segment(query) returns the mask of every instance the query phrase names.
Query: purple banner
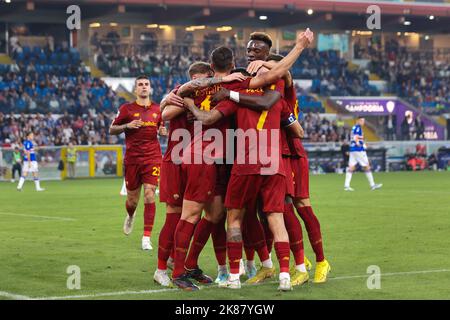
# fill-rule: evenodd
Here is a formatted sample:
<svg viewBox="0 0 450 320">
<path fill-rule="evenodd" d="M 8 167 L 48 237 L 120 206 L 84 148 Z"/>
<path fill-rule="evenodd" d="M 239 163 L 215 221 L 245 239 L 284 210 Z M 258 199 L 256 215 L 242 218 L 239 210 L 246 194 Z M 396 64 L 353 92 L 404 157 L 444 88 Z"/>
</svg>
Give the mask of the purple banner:
<svg viewBox="0 0 450 320">
<path fill-rule="evenodd" d="M 401 125 L 406 116 L 410 116 L 407 123 L 411 125 L 420 113 L 420 118 L 424 124 L 424 136 L 426 140 L 445 140 L 445 128 L 427 116 L 418 112 L 416 109 L 410 107 L 395 97 L 391 98 L 386 98 L 342 97 L 331 97 L 330 99 L 335 103 L 337 107 L 345 113 L 350 113 L 356 116 L 362 115 L 367 116 L 383 116 L 396 115 L 396 120 L 397 136 L 401 138 Z"/>
</svg>

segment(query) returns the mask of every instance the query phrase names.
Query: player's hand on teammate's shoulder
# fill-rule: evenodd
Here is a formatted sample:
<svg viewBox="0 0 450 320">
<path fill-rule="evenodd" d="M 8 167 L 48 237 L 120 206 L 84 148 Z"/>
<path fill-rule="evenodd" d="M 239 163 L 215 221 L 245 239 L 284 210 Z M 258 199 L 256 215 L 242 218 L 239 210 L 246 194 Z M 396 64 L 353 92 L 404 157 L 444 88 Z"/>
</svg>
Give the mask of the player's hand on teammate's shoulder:
<svg viewBox="0 0 450 320">
<path fill-rule="evenodd" d="M 260 68 L 264 65 L 264 61 L 262 60 L 257 60 L 250 62 L 250 63 L 247 68 L 247 72 L 252 75 L 256 74 Z"/>
<path fill-rule="evenodd" d="M 244 81 L 248 77 L 239 72 L 235 72 L 222 78 L 222 82 L 226 83 L 236 81 Z"/>
<path fill-rule="evenodd" d="M 136 129 L 140 128 L 143 124 L 142 120 L 140 119 L 136 120 L 134 120 L 127 124 L 127 129 Z"/>
<path fill-rule="evenodd" d="M 215 105 L 221 101 L 229 98 L 230 94 L 230 91 L 227 89 L 222 87 L 222 88 L 211 97 L 211 104 L 214 105 Z"/>
<path fill-rule="evenodd" d="M 176 94 L 175 93 L 174 91 L 171 91 L 167 96 L 166 98 L 167 104 L 172 105 L 178 106 L 179 107 L 183 107 L 184 105 L 183 98 L 182 98 Z"/>
<path fill-rule="evenodd" d="M 185 97 L 183 100 L 184 103 L 183 104 L 186 109 L 194 108 L 195 106 L 194 100 L 191 98 Z"/>
<path fill-rule="evenodd" d="M 297 46 L 298 44 L 301 48 L 305 48 L 307 47 L 311 44 L 314 39 L 314 33 L 308 28 L 307 27 L 306 31 L 300 33 L 297 38 Z"/>
</svg>

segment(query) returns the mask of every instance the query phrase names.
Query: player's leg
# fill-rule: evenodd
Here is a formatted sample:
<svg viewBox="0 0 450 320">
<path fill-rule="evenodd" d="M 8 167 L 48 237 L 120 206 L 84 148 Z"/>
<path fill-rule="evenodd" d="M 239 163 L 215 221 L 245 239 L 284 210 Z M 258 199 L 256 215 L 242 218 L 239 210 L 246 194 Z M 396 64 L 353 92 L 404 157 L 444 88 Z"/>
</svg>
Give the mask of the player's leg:
<svg viewBox="0 0 450 320">
<path fill-rule="evenodd" d="M 134 186 L 133 185 L 134 189 L 128 189 L 127 192 L 127 198 L 125 203 L 125 207 L 127 212 L 124 223 L 123 227 L 123 231 L 125 235 L 129 235 L 132 232 L 134 224 L 135 216 L 136 209 L 139 201 L 141 190 L 141 185 L 137 185 L 139 186 Z"/>
<path fill-rule="evenodd" d="M 278 289 L 283 291 L 292 290 L 291 281 L 289 271 L 290 251 L 289 238 L 284 221 L 283 213 L 286 190 L 285 177 L 281 175 L 275 175 L 271 176 L 264 176 L 263 185 L 261 189 L 261 197 L 263 205 L 263 211 L 267 213 L 267 218 L 270 229 L 274 237 L 274 246 L 280 268 L 279 281 L 279 285 Z"/>
<path fill-rule="evenodd" d="M 181 217 L 176 229 L 174 238 L 175 248 L 175 257 L 173 275 L 173 283 L 182 289 L 191 291 L 200 289 L 189 280 L 185 270 L 186 257 L 194 230 L 196 223 L 200 220 L 201 214 L 206 203 L 211 201 L 214 194 L 214 190 L 216 181 L 216 169 L 214 164 L 209 165 L 205 164 L 192 164 L 186 165 L 182 165 L 183 174 L 186 178 L 186 187 L 184 195 Z"/>
<path fill-rule="evenodd" d="M 216 171 L 216 175 L 214 191 L 214 197 L 212 201 L 205 204 L 205 214 L 204 216 L 197 225 L 195 229 L 191 246 L 187 257 L 185 266 L 188 271 L 189 277 L 203 284 L 209 284 L 213 282 L 212 278 L 204 274 L 198 265 L 198 259 L 200 254 L 213 231 L 218 223 L 224 223 L 223 218 L 225 214 L 225 209 L 223 205 L 223 200 L 225 196 L 229 177 L 227 173 L 227 166 L 222 164 L 216 164 L 215 167 Z M 227 274 L 226 265 L 226 261 L 220 253 L 219 255 L 218 260 L 219 268 L 218 266 L 219 274 L 223 277 Z M 226 235 L 224 239 L 216 239 L 222 247 L 222 242 L 226 250 Z"/>
<path fill-rule="evenodd" d="M 240 262 L 242 258 L 243 241 L 242 236 L 242 232 L 241 228 L 245 209 L 229 209 L 227 212 L 227 249 L 228 257 L 229 261 L 230 273 L 226 286 L 228 288 L 237 289 L 241 288 L 240 277 Z"/>
<path fill-rule="evenodd" d="M 24 162 L 23 171 L 23 175 L 20 176 L 17 188 L 18 191 L 22 191 L 23 186 L 27 176 L 31 168 L 31 162 L 27 161 Z"/>
<path fill-rule="evenodd" d="M 190 281 L 186 273 L 185 266 L 186 258 L 189 248 L 192 236 L 196 225 L 200 219 L 201 213 L 204 207 L 204 203 L 201 203 L 194 201 L 183 199 L 182 213 L 176 228 L 174 236 L 175 255 L 174 260 L 174 267 L 172 275 L 173 283 L 181 289 L 189 291 L 194 291 L 200 289 Z"/>
<path fill-rule="evenodd" d="M 139 172 L 139 165 L 125 165 L 125 177 L 127 188 L 127 198 L 125 203 L 125 207 L 127 212 L 123 227 L 123 231 L 125 235 L 128 235 L 132 232 L 135 218 L 135 212 L 139 201 L 141 190 L 141 182 Z"/>
<path fill-rule="evenodd" d="M 289 239 L 288 234 L 285 226 L 282 212 L 270 212 L 268 216 L 269 227 L 274 235 L 274 246 L 277 257 L 279 264 L 280 270 L 279 279 L 280 283 L 278 289 L 283 291 L 292 290 L 291 279 L 290 280 L 289 267 L 290 254 Z"/>
<path fill-rule="evenodd" d="M 382 187 L 382 184 L 376 184 L 374 180 L 373 176 L 369 162 L 366 152 L 360 152 L 358 156 L 358 161 L 365 173 L 367 179 L 372 190 L 374 190 L 378 189 Z"/>
<path fill-rule="evenodd" d="M 230 275 L 227 282 L 223 286 L 228 288 L 237 289 L 241 288 L 240 277 L 240 262 L 242 258 L 243 241 L 242 232 L 242 224 L 246 207 L 250 202 L 255 201 L 255 197 L 259 192 L 262 180 L 261 176 L 257 175 L 246 175 L 244 176 L 232 174 L 229 181 L 226 194 L 225 203 L 225 207 L 229 208 L 227 211 L 227 249 L 230 271 Z"/>
<path fill-rule="evenodd" d="M 142 250 L 152 250 L 151 237 L 154 222 L 156 211 L 155 199 L 156 185 L 152 184 L 144 183 L 143 187 L 144 189 L 144 226 L 142 242 Z"/>
<path fill-rule="evenodd" d="M 304 260 L 304 251 L 302 229 L 300 222 L 295 214 L 293 205 L 292 200 L 289 196 L 285 201 L 285 209 L 283 215 L 286 228 L 289 238 L 289 242 L 290 248 L 294 258 L 295 266 L 290 269 L 291 281 L 292 285 L 300 285 L 306 282 L 309 278 L 305 265 Z"/>
<path fill-rule="evenodd" d="M 164 286 L 169 286 L 172 284 L 167 274 L 167 268 L 173 269 L 173 259 L 174 255 L 172 253 L 174 249 L 174 233 L 181 216 L 183 200 L 182 188 L 184 190 L 183 180 L 181 176 L 181 166 L 173 164 L 172 162 L 163 162 L 161 166 L 160 187 L 160 202 L 166 203 L 166 216 L 164 224 L 160 232 L 158 244 L 158 269 L 155 271 L 154 280 Z"/>
<path fill-rule="evenodd" d="M 227 257 L 226 252 L 227 247 L 226 246 L 226 230 L 225 226 L 226 222 L 226 211 L 224 211 L 222 219 L 218 223 L 214 225 L 211 233 L 216 259 L 218 263 L 218 274 L 215 283 L 224 283 L 228 278 L 228 272 L 226 258 Z"/>
<path fill-rule="evenodd" d="M 204 284 L 210 284 L 214 281 L 212 278 L 204 274 L 198 265 L 198 259 L 200 254 L 209 238 L 210 234 L 211 234 L 215 224 L 219 223 L 222 219 L 224 210 L 222 196 L 219 195 L 214 197 L 212 202 L 205 204 L 205 215 L 196 225 L 190 249 L 186 259 L 185 267 L 190 278 L 192 278 L 197 281 Z M 226 271 L 226 264 L 225 269 Z"/>
<path fill-rule="evenodd" d="M 350 185 L 353 173 L 355 171 L 357 162 L 356 153 L 357 152 L 350 152 L 349 160 L 349 164 L 347 169 L 346 172 L 344 187 L 344 190 L 347 191 L 354 191 L 354 189 L 350 187 Z"/>
<path fill-rule="evenodd" d="M 126 182 L 124 178 L 123 181 L 120 193 L 121 196 L 126 196 L 127 194 Z"/>
<path fill-rule="evenodd" d="M 32 174 L 34 179 L 35 187 L 36 191 L 45 191 L 45 189 L 40 187 L 40 182 L 38 174 L 38 165 L 36 161 L 32 161 L 32 167 L 30 171 Z"/>
<path fill-rule="evenodd" d="M 267 273 L 273 274 L 274 267 L 267 248 L 264 229 L 256 214 L 257 203 L 254 201 L 247 205 L 244 220 L 243 232 L 244 234 L 244 249 L 246 246 L 253 249 L 257 252 L 262 264 L 261 268 L 255 272 L 251 268 L 257 269 L 254 263 L 246 261 L 248 279 L 245 283 L 252 284 L 258 283 L 267 278 Z M 248 257 L 247 250 L 246 248 L 247 260 Z M 252 275 L 251 272 L 255 274 Z"/>
</svg>

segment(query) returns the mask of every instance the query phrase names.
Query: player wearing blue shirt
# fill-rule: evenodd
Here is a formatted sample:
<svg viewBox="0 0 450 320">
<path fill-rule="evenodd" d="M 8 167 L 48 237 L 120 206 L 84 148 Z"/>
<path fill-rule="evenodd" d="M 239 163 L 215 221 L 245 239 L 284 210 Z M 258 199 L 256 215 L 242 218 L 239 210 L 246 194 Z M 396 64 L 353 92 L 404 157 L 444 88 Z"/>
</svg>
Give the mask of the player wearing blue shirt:
<svg viewBox="0 0 450 320">
<path fill-rule="evenodd" d="M 23 186 L 28 173 L 32 173 L 35 183 L 36 191 L 42 191 L 46 190 L 40 187 L 40 182 L 38 176 L 38 165 L 37 161 L 33 141 L 35 135 L 31 132 L 27 134 L 27 139 L 23 143 L 24 151 L 23 174 L 20 178 L 17 188 L 18 191 L 22 191 Z"/>
<path fill-rule="evenodd" d="M 346 191 L 355 191 L 350 186 L 352 175 L 356 168 L 357 163 L 364 169 L 365 173 L 370 185 L 371 189 L 374 190 L 381 188 L 383 184 L 376 184 L 374 181 L 369 162 L 366 152 L 366 146 L 364 142 L 364 137 L 362 127 L 366 120 L 362 117 L 358 117 L 357 121 L 355 125 L 352 129 L 351 135 L 350 152 L 348 168 L 347 167 L 344 189 Z"/>
</svg>

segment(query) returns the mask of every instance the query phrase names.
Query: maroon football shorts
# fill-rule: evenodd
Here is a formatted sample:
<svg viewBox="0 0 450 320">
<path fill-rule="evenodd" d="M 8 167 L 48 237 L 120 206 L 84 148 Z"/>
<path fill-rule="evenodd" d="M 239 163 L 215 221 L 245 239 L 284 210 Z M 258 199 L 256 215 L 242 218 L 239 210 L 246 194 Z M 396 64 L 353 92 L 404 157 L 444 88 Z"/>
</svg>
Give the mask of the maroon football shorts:
<svg viewBox="0 0 450 320">
<path fill-rule="evenodd" d="M 292 171 L 294 175 L 293 180 L 294 178 L 294 197 L 297 198 L 305 199 L 309 198 L 309 165 L 307 157 L 292 157 L 291 160 L 291 165 Z"/>
<path fill-rule="evenodd" d="M 135 190 L 143 184 L 149 184 L 157 186 L 160 173 L 160 163 L 156 164 L 131 164 L 125 165 L 125 180 L 127 189 L 131 191 Z"/>
<path fill-rule="evenodd" d="M 216 174 L 216 178 L 215 193 L 214 191 L 215 196 L 222 196 L 222 199 L 225 199 L 228 184 L 230 177 L 232 165 L 222 164 L 216 164 L 217 173 Z"/>
<path fill-rule="evenodd" d="M 181 164 L 175 164 L 170 161 L 163 161 L 161 166 L 160 187 L 160 202 L 161 202 L 177 207 L 181 207 L 182 205 L 185 187 L 184 182 L 182 175 L 182 171 Z"/>
<path fill-rule="evenodd" d="M 280 212 L 280 213 L 284 212 L 284 207 L 286 179 L 283 175 L 238 175 L 232 174 L 228 186 L 225 201 L 225 207 L 229 209 L 240 209 L 244 208 L 255 200 L 255 197 L 259 195 L 263 205 L 262 209 L 264 213 Z"/>
<path fill-rule="evenodd" d="M 292 197 L 294 196 L 294 185 L 293 174 L 291 166 L 291 158 L 289 157 L 283 157 L 284 166 L 285 170 L 286 180 L 285 178 L 286 184 L 286 195 L 288 195 Z"/>
<path fill-rule="evenodd" d="M 183 178 L 186 181 L 184 195 L 184 199 L 200 203 L 204 203 L 209 202 L 213 199 L 215 192 L 216 179 L 217 171 L 216 164 L 182 164 L 182 170 Z"/>
</svg>

